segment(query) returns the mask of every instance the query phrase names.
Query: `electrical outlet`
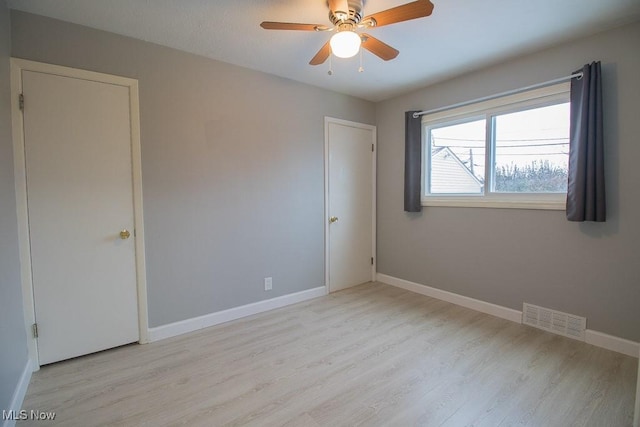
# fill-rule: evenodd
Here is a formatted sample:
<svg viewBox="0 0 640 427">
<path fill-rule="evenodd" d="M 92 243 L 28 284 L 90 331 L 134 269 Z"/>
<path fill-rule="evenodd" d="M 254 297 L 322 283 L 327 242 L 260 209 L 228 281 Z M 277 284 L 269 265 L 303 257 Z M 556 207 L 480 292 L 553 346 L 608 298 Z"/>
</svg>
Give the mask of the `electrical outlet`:
<svg viewBox="0 0 640 427">
<path fill-rule="evenodd" d="M 268 277 L 264 278 L 264 290 L 267 291 L 272 290 L 272 277 Z"/>
</svg>

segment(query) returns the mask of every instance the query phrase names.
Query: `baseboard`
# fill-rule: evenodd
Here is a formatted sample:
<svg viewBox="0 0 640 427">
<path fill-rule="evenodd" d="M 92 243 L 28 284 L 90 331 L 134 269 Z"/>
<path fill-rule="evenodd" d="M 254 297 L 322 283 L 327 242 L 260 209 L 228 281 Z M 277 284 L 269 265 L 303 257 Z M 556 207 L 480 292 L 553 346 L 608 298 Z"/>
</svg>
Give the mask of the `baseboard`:
<svg viewBox="0 0 640 427">
<path fill-rule="evenodd" d="M 7 412 L 11 411 L 15 414 L 19 413 L 22 407 L 30 381 L 33 370 L 30 360 L 27 361 L 14 391 L 10 405 Z M 3 421 L 2 427 L 14 427 L 16 423 L 16 419 L 9 419 Z"/>
<path fill-rule="evenodd" d="M 377 281 L 413 292 L 438 299 L 498 317 L 518 323 L 522 323 L 522 312 L 520 311 L 468 297 L 398 278 L 379 273 L 376 274 Z M 600 332 L 587 329 L 585 333 L 585 342 L 600 347 L 634 357 L 638 357 L 640 349 L 640 343 L 628 340 Z"/>
<path fill-rule="evenodd" d="M 205 315 L 149 329 L 148 337 L 150 342 L 156 341 L 176 336 L 230 321 L 286 306 L 294 304 L 315 298 L 326 295 L 326 288 L 324 286 L 253 303 Z"/>
<path fill-rule="evenodd" d="M 521 323 L 522 315 L 521 311 L 516 310 L 453 293 L 401 279 L 379 273 L 376 273 L 377 281 L 417 293 L 478 311 L 508 320 Z"/>
<path fill-rule="evenodd" d="M 596 346 L 634 357 L 638 357 L 640 350 L 640 343 L 628 340 L 600 332 L 587 329 L 585 332 L 585 342 Z"/>
</svg>

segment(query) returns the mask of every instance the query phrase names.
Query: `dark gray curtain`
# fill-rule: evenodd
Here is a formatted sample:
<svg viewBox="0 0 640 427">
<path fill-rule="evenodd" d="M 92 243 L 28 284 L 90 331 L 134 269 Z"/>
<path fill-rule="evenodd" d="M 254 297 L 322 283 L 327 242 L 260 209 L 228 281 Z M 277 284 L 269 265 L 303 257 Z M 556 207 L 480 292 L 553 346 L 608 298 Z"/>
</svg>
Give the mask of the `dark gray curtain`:
<svg viewBox="0 0 640 427">
<path fill-rule="evenodd" d="M 416 111 L 409 111 L 405 113 L 405 169 L 404 192 L 404 210 L 407 212 L 421 212 L 421 185 L 422 149 L 421 126 L 421 117 L 414 118 L 413 115 Z"/>
<path fill-rule="evenodd" d="M 603 123 L 601 76 L 601 62 L 594 62 L 584 66 L 582 70 L 583 75 L 581 79 L 575 78 L 571 80 L 570 143 L 568 181 L 566 211 L 568 221 L 586 221 L 605 222 L 606 216 L 604 170 Z"/>
</svg>

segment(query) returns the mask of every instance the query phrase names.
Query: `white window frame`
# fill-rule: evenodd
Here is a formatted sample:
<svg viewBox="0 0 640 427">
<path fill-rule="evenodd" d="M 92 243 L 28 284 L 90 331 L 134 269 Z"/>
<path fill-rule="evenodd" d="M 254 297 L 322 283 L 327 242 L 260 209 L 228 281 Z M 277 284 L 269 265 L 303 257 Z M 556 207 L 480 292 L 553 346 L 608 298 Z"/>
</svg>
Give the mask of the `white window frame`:
<svg viewBox="0 0 640 427">
<path fill-rule="evenodd" d="M 476 207 L 555 210 L 565 210 L 566 204 L 566 192 L 556 193 L 498 193 L 490 191 L 493 180 L 494 148 L 491 142 L 492 126 L 486 125 L 485 166 L 485 177 L 484 194 L 428 194 L 425 186 L 431 154 L 427 138 L 429 128 L 445 123 L 465 122 L 485 118 L 488 125 L 491 121 L 492 116 L 496 115 L 521 111 L 569 102 L 570 83 L 566 82 L 468 105 L 422 116 L 422 145 L 423 151 L 422 174 L 422 194 L 421 201 L 423 206 Z"/>
</svg>

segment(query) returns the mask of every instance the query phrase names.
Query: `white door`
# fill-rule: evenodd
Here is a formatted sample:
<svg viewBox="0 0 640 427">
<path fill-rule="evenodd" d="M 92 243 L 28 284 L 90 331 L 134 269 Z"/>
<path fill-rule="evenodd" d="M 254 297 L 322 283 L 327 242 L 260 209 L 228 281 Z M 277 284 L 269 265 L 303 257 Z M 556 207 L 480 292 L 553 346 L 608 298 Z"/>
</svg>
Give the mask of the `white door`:
<svg viewBox="0 0 640 427">
<path fill-rule="evenodd" d="M 23 115 L 28 218 L 35 317 L 38 327 L 37 347 L 40 365 L 46 364 L 133 342 L 139 341 L 134 231 L 130 110 L 129 87 L 39 72 L 23 70 L 21 78 L 25 104 Z"/>
<path fill-rule="evenodd" d="M 375 229 L 375 127 L 366 125 L 327 118 L 325 128 L 327 144 L 327 221 L 328 227 L 327 250 L 329 291 L 332 292 L 374 280 Z"/>
</svg>

